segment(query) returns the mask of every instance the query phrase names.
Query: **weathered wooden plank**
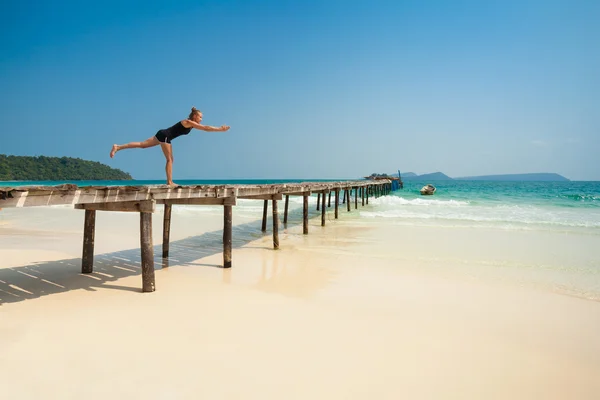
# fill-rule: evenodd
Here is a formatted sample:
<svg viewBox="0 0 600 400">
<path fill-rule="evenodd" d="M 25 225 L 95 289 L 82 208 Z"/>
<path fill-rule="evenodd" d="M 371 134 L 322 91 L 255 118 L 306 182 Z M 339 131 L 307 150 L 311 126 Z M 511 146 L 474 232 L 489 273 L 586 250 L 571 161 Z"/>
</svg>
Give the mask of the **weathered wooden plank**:
<svg viewBox="0 0 600 400">
<path fill-rule="evenodd" d="M 154 261 L 152 237 L 152 213 L 146 212 L 140 212 L 140 238 L 141 256 L 142 278 L 142 292 L 152 292 L 156 290 L 154 266 Z"/>
<path fill-rule="evenodd" d="M 11 197 L 4 200 L 0 200 L 0 207 L 26 207 L 73 204 L 127 202 L 155 199 L 184 198 L 225 197 L 234 197 L 234 192 L 229 190 L 228 195 L 224 195 L 213 190 L 200 192 L 191 189 L 183 191 L 152 191 L 148 189 L 141 191 L 123 190 L 109 188 L 105 189 L 83 189 L 72 191 L 42 190 L 43 191 L 18 191 L 10 192 Z"/>
<path fill-rule="evenodd" d="M 174 205 L 230 205 L 232 206 L 237 204 L 236 197 L 216 198 L 212 198 L 198 198 L 166 199 L 160 199 L 156 201 L 157 204 Z"/>
<path fill-rule="evenodd" d="M 262 200 L 274 200 L 272 199 L 278 200 L 282 200 L 284 195 L 280 194 L 266 194 L 264 195 L 256 195 L 248 196 L 246 195 L 240 196 L 237 197 L 241 199 Z"/>
<path fill-rule="evenodd" d="M 83 247 L 82 256 L 82 274 L 93 273 L 94 246 L 95 238 L 95 223 L 96 211 L 92 210 L 85 210 L 84 227 Z"/>
<path fill-rule="evenodd" d="M 142 201 L 121 202 L 101 203 L 75 204 L 76 209 L 103 211 L 126 212 L 144 212 L 153 213 L 155 210 L 155 205 L 156 203 L 152 200 L 146 200 Z"/>
<path fill-rule="evenodd" d="M 297 191 L 289 192 L 285 191 L 281 194 L 288 196 L 300 196 L 309 195 L 309 196 L 313 193 L 310 191 Z"/>
<path fill-rule="evenodd" d="M 224 205 L 224 217 L 223 240 L 223 244 L 224 248 L 223 253 L 223 268 L 232 268 L 232 206 L 228 205 Z"/>
</svg>

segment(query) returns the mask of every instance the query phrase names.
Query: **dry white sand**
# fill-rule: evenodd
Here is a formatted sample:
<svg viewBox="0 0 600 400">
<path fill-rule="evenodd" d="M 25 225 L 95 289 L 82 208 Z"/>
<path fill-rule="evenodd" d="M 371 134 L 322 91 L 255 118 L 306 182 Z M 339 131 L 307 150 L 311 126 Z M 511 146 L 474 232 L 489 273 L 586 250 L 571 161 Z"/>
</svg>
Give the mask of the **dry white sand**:
<svg viewBox="0 0 600 400">
<path fill-rule="evenodd" d="M 157 292 L 140 294 L 138 218 L 135 214 L 98 213 L 95 272 L 90 275 L 79 275 L 83 213 L 66 209 L 13 211 L 5 216 L 0 231 L 0 394 L 7 399 L 81 399 L 120 398 L 197 399 L 597 399 L 600 392 L 600 303 L 557 293 L 549 286 L 527 284 L 527 278 L 502 280 L 502 261 L 509 261 L 509 276 L 520 265 L 533 265 L 538 259 L 516 245 L 527 239 L 534 249 L 550 238 L 531 234 L 389 226 L 382 228 L 361 228 L 345 220 L 320 228 L 318 219 L 311 220 L 311 235 L 303 236 L 297 224 L 281 232 L 281 251 L 271 250 L 271 237 L 260 234 L 260 222 L 235 217 L 233 269 L 221 270 L 220 215 L 209 211 L 200 216 L 177 214 L 173 221 L 171 266 L 156 271 Z M 154 243 L 160 244 L 160 213 L 155 214 Z M 473 274 L 491 264 L 493 273 Z"/>
</svg>

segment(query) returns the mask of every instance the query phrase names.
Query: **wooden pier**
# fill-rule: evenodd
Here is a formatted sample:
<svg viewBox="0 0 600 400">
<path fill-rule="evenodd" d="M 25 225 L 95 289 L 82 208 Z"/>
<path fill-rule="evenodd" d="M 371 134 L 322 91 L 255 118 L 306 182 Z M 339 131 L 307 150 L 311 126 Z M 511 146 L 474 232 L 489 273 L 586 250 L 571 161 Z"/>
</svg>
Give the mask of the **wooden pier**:
<svg viewBox="0 0 600 400">
<path fill-rule="evenodd" d="M 0 187 L 0 209 L 12 207 L 17 208 L 58 205 L 73 205 L 75 209 L 85 210 L 81 272 L 85 274 L 93 273 L 96 211 L 135 212 L 140 213 L 140 243 L 143 292 L 152 292 L 156 290 L 154 267 L 152 224 L 152 215 L 156 209 L 156 204 L 164 206 L 162 257 L 166 259 L 169 255 L 169 244 L 172 209 L 173 205 L 222 205 L 224 210 L 223 233 L 223 268 L 232 268 L 232 208 L 236 205 L 237 199 L 251 199 L 263 201 L 262 232 L 266 231 L 267 216 L 269 200 L 272 204 L 273 236 L 273 249 L 279 249 L 279 220 L 278 201 L 285 199 L 283 223 L 288 221 L 289 196 L 303 196 L 303 233 L 308 235 L 308 198 L 313 194 L 318 194 L 317 209 L 321 211 L 321 225 L 325 226 L 327 208 L 331 207 L 331 194 L 334 193 L 334 217 L 339 218 L 339 196 L 342 191 L 343 203 L 347 203 L 347 211 L 351 212 L 350 195 L 354 190 L 354 209 L 358 208 L 360 196 L 362 205 L 368 204 L 369 196 L 375 197 L 387 194 L 393 189 L 392 180 L 379 179 L 358 181 L 320 182 L 256 185 L 206 185 L 169 187 L 165 186 L 122 186 L 84 187 L 68 184 L 57 186 L 19 187 Z M 326 195 L 328 199 L 326 207 Z"/>
</svg>

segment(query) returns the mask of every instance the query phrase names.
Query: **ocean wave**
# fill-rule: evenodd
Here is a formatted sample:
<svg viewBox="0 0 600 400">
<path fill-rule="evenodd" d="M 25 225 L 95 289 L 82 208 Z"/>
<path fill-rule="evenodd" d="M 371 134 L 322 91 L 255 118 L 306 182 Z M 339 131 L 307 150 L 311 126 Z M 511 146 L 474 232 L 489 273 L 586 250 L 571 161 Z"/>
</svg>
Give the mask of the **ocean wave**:
<svg viewBox="0 0 600 400">
<path fill-rule="evenodd" d="M 569 200 L 580 202 L 600 203 L 600 196 L 596 195 L 588 194 L 564 194 L 557 197 L 560 197 L 558 198 Z"/>
<path fill-rule="evenodd" d="M 450 206 L 457 207 L 468 206 L 471 202 L 465 201 L 449 199 L 451 200 L 445 200 L 425 198 L 421 198 L 407 199 L 403 197 L 397 196 L 382 196 L 384 197 L 375 198 L 369 200 L 370 204 L 375 205 L 393 206 L 398 205 L 423 206 Z"/>
<path fill-rule="evenodd" d="M 592 217 L 581 214 L 549 213 L 545 210 L 535 209 L 520 209 L 513 207 L 499 207 L 495 210 L 491 209 L 470 210 L 467 214 L 466 212 L 460 213 L 447 211 L 443 212 L 420 212 L 412 210 L 402 209 L 374 211 L 361 211 L 359 216 L 367 218 L 383 218 L 421 220 L 430 220 L 434 219 L 452 221 L 460 221 L 486 223 L 527 224 L 568 227 L 600 228 L 600 215 Z M 512 209 L 513 213 L 502 212 L 503 208 L 506 212 L 506 210 Z"/>
</svg>

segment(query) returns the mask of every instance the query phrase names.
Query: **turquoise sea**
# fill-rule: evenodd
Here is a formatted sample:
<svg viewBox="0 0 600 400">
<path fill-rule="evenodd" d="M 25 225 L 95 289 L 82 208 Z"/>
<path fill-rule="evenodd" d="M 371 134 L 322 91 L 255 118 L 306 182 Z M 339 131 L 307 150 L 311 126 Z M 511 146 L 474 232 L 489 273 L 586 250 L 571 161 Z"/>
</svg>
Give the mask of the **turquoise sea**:
<svg viewBox="0 0 600 400">
<path fill-rule="evenodd" d="M 583 229 L 600 235 L 600 182 L 503 182 L 481 181 L 450 181 L 428 182 L 406 181 L 403 189 L 377 202 L 379 207 L 370 213 L 363 213 L 366 217 L 408 220 L 442 221 L 461 224 L 474 224 L 525 229 L 545 229 L 560 230 Z M 418 190 L 427 183 L 432 183 L 437 189 L 433 196 L 421 196 Z"/>
<path fill-rule="evenodd" d="M 486 225 L 522 229 L 583 230 L 593 234 L 600 234 L 600 182 L 569 181 L 565 182 L 524 182 L 472 181 L 452 180 L 434 182 L 406 181 L 403 189 L 397 191 L 388 196 L 370 202 L 374 206 L 367 209 L 361 209 L 361 217 L 375 220 L 390 219 L 405 224 L 429 224 L 444 223 Z M 65 183 L 73 183 L 79 186 L 156 185 L 164 184 L 164 180 L 134 180 L 132 181 L 36 181 L 0 182 L 0 186 L 52 186 Z M 282 179 L 272 180 L 249 180 L 177 180 L 180 185 L 213 184 L 259 184 L 316 181 L 336 181 L 332 180 L 305 179 L 289 180 Z M 435 184 L 437 190 L 434 196 L 421 196 L 418 190 L 427 183 Z"/>
</svg>

